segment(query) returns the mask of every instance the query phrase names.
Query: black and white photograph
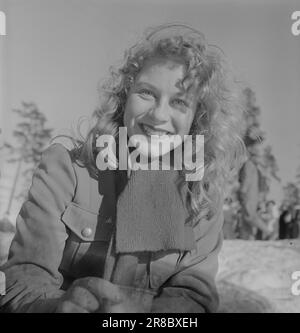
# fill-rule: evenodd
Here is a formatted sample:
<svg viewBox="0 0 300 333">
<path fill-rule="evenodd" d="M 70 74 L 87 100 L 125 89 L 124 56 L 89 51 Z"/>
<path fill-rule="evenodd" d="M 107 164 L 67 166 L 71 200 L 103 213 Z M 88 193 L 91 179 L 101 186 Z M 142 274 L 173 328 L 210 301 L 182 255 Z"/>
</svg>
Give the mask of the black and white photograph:
<svg viewBox="0 0 300 333">
<path fill-rule="evenodd" d="M 300 313 L 300 0 L 0 0 L 0 323 L 7 313 L 101 313 L 99 328 L 184 327 L 200 327 L 201 314 Z M 148 321 L 140 322 L 131 314 L 147 314 Z M 129 314 L 126 320 L 118 320 L 115 314 Z"/>
</svg>

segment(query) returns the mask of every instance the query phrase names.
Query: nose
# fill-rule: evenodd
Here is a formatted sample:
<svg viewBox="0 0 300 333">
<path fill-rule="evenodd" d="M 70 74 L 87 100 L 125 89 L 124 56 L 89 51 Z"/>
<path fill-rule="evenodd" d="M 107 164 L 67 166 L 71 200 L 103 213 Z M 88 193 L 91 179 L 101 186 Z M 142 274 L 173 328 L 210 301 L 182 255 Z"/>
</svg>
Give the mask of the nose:
<svg viewBox="0 0 300 333">
<path fill-rule="evenodd" d="M 148 114 L 150 119 L 153 123 L 153 125 L 161 124 L 167 122 L 169 119 L 170 112 L 169 107 L 168 101 L 166 101 L 162 100 L 156 105 L 151 108 Z"/>
</svg>

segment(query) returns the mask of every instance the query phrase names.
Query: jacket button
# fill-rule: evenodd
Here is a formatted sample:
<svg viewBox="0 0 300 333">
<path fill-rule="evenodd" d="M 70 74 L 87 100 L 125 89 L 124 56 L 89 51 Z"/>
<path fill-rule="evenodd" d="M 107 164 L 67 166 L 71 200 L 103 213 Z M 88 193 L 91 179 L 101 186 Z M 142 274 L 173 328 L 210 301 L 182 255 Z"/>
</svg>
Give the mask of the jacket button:
<svg viewBox="0 0 300 333">
<path fill-rule="evenodd" d="M 83 237 L 90 237 L 92 234 L 92 229 L 87 227 L 88 228 L 84 228 L 81 232 L 81 233 Z"/>
</svg>

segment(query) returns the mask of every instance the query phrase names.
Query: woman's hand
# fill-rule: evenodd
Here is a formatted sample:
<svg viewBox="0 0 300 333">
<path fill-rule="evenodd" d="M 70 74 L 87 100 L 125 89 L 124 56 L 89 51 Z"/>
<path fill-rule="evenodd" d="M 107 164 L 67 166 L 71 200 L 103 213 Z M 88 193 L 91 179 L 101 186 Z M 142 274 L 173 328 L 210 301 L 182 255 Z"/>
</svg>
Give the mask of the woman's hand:
<svg viewBox="0 0 300 333">
<path fill-rule="evenodd" d="M 105 303 L 108 302 L 111 304 L 118 304 L 122 302 L 123 298 L 119 287 L 106 280 L 100 278 L 94 277 L 89 277 L 76 280 L 61 298 L 58 303 L 56 310 L 56 312 L 61 313 L 84 313 L 101 312 L 105 312 Z"/>
</svg>

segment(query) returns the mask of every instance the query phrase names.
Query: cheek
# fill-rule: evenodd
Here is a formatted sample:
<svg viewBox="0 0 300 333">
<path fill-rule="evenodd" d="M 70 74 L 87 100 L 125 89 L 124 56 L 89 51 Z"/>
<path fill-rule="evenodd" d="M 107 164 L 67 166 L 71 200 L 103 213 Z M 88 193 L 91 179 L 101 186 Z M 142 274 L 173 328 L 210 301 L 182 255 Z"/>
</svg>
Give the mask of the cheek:
<svg viewBox="0 0 300 333">
<path fill-rule="evenodd" d="M 193 119 L 193 116 L 186 114 L 188 115 L 180 115 L 174 118 L 173 119 L 173 123 L 176 129 L 176 132 L 180 135 L 185 135 L 189 134 Z"/>
<path fill-rule="evenodd" d="M 133 123 L 134 119 L 143 113 L 144 108 L 145 108 L 141 102 L 135 97 L 133 96 L 129 96 L 127 101 L 124 113 L 124 122 L 125 126 L 127 126 Z"/>
</svg>

